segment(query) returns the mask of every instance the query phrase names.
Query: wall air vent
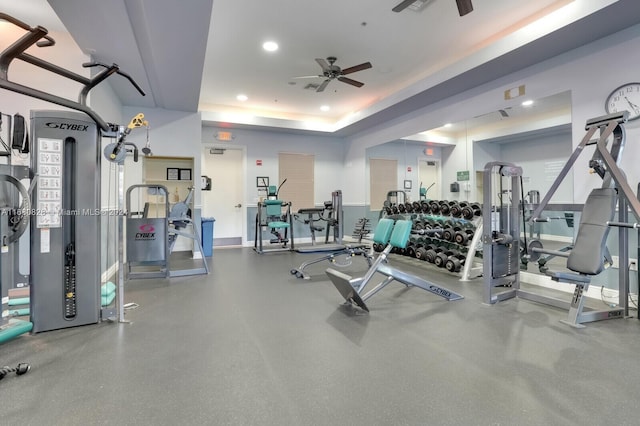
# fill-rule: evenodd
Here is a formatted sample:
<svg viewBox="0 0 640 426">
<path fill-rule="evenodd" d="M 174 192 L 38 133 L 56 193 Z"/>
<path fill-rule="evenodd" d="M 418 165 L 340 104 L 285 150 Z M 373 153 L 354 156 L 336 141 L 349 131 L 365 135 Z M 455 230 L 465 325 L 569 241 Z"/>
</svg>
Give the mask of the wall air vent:
<svg viewBox="0 0 640 426">
<path fill-rule="evenodd" d="M 225 149 L 221 148 L 211 148 L 209 152 L 212 155 L 222 155 L 225 153 Z"/>
</svg>

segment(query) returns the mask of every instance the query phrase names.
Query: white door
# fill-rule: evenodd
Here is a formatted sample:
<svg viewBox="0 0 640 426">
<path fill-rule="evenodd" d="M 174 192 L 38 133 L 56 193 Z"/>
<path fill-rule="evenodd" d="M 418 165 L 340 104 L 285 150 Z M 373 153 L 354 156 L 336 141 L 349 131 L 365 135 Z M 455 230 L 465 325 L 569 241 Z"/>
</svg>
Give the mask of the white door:
<svg viewBox="0 0 640 426">
<path fill-rule="evenodd" d="M 202 217 L 211 217 L 215 218 L 214 227 L 214 246 L 242 245 L 245 205 L 243 205 L 244 191 L 244 151 L 240 149 L 225 149 L 205 147 L 202 153 L 202 175 L 209 177 L 211 181 L 211 191 L 204 190 L 201 192 L 202 202 Z"/>
<path fill-rule="evenodd" d="M 441 197 L 441 187 L 439 179 L 439 162 L 432 160 L 419 160 L 419 179 L 422 185 L 422 187 L 427 189 L 427 199 L 439 200 Z"/>
</svg>

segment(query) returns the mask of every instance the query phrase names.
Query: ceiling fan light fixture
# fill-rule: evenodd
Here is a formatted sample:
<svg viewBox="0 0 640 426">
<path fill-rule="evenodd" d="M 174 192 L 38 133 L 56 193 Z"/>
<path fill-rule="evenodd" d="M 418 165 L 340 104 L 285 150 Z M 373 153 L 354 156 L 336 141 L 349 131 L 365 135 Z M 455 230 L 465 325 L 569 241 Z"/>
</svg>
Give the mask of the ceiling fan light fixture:
<svg viewBox="0 0 640 426">
<path fill-rule="evenodd" d="M 330 110 L 330 107 L 327 105 L 322 105 L 320 108 L 321 111 L 326 112 Z"/>
<path fill-rule="evenodd" d="M 274 41 L 265 41 L 262 46 L 264 50 L 269 52 L 273 52 L 277 51 L 279 47 L 277 43 Z"/>
<path fill-rule="evenodd" d="M 533 105 L 534 101 L 532 100 L 526 100 L 521 103 L 522 106 L 527 107 Z"/>
</svg>

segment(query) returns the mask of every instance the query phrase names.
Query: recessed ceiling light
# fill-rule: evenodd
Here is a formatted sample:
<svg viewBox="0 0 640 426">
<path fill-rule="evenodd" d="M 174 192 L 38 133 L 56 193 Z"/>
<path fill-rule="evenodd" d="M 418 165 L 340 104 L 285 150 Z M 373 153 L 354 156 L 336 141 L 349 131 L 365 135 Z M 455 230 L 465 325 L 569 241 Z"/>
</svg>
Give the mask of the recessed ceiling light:
<svg viewBox="0 0 640 426">
<path fill-rule="evenodd" d="M 532 100 L 525 100 L 527 101 L 523 101 L 521 105 L 527 107 L 525 106 L 529 106 L 533 105 L 534 101 Z"/>
<path fill-rule="evenodd" d="M 448 128 L 452 126 L 452 123 L 447 123 L 442 127 Z"/>
<path fill-rule="evenodd" d="M 239 101 L 245 102 L 244 101 L 248 100 L 248 96 L 243 94 L 238 94 L 240 95 L 237 95 L 236 99 Z"/>
<path fill-rule="evenodd" d="M 277 43 L 273 41 L 267 41 L 262 44 L 263 49 L 269 52 L 273 52 L 279 49 L 277 48 L 279 47 Z"/>
<path fill-rule="evenodd" d="M 326 105 L 324 105 L 320 107 L 320 110 L 325 112 L 330 110 L 330 107 Z"/>
</svg>

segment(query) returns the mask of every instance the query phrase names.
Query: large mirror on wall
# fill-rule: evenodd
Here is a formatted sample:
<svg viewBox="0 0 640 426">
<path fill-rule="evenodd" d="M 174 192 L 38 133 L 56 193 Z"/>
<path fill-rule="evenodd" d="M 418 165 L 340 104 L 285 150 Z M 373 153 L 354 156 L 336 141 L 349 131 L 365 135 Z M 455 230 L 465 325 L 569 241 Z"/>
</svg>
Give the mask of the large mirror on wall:
<svg viewBox="0 0 640 426">
<path fill-rule="evenodd" d="M 540 99 L 523 99 L 522 103 L 494 111 L 485 111 L 462 122 L 450 123 L 435 129 L 426 129 L 422 132 L 367 149 L 366 183 L 367 201 L 370 216 L 377 218 L 385 200 L 389 198 L 389 192 L 403 192 L 397 197 L 415 201 L 421 198 L 456 201 L 482 202 L 484 192 L 482 174 L 486 163 L 493 161 L 510 162 L 523 168 L 522 186 L 525 198 L 543 197 L 548 191 L 572 152 L 571 115 L 571 92 L 564 92 Z M 571 173 L 562 181 L 550 202 L 558 204 L 573 204 L 573 178 Z"/>
</svg>

